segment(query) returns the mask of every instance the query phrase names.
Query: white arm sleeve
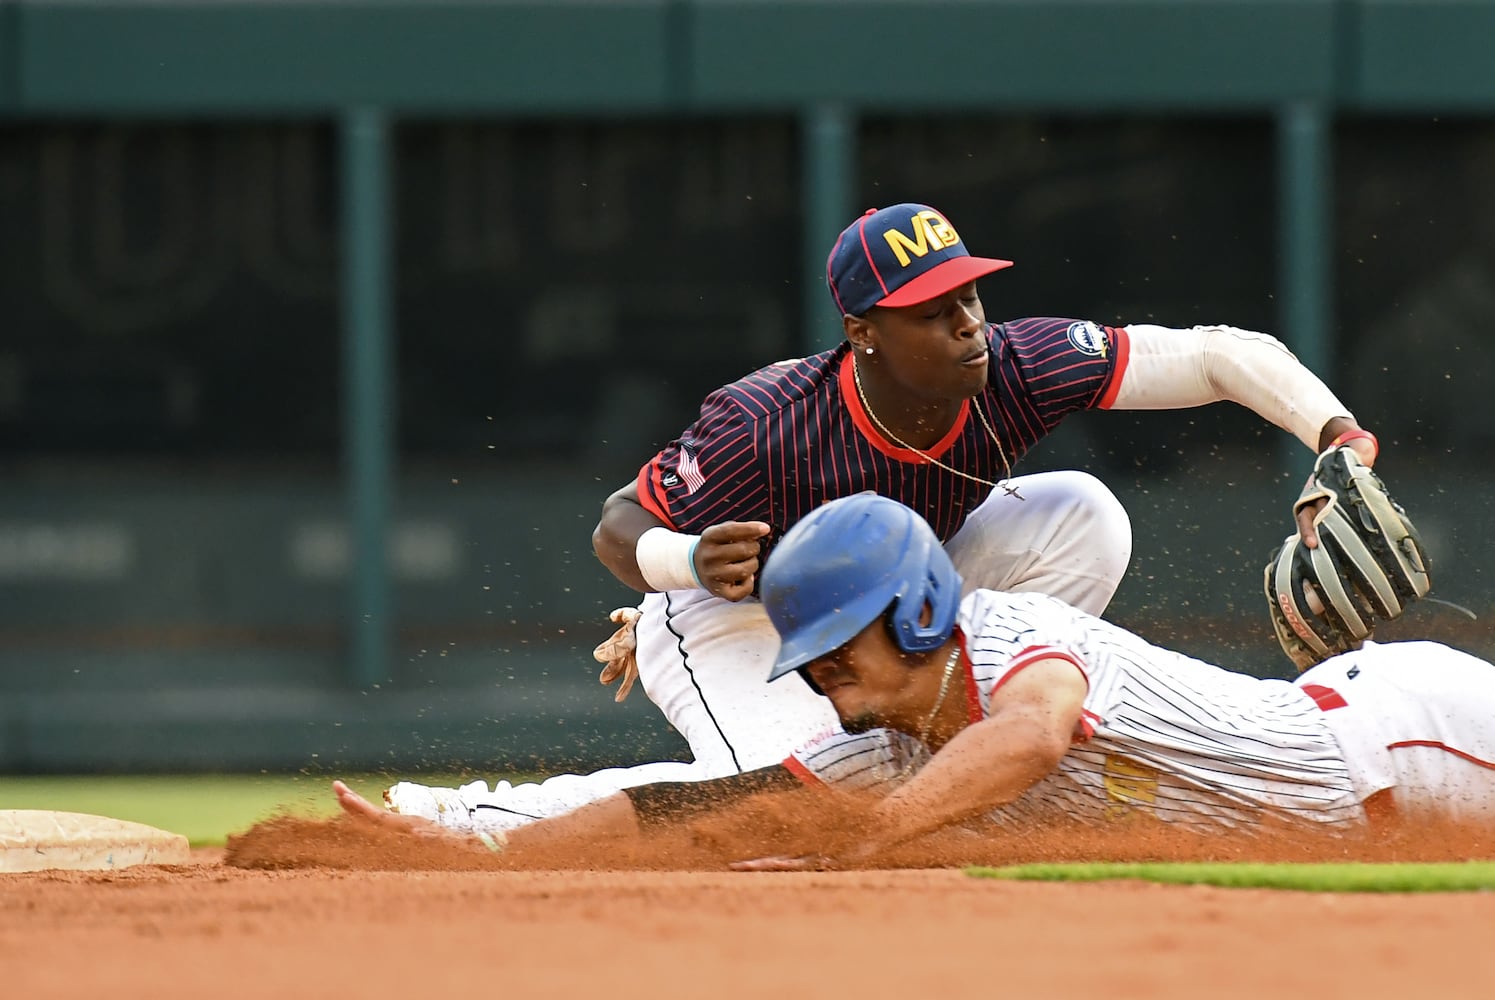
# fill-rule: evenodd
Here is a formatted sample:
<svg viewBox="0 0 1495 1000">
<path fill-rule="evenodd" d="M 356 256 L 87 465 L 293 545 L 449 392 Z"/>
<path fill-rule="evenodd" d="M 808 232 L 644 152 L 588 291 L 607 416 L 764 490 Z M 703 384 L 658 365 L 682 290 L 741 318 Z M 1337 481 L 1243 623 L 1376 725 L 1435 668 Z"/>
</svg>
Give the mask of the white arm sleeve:
<svg viewBox="0 0 1495 1000">
<path fill-rule="evenodd" d="M 1148 324 L 1126 326 L 1130 342 L 1129 360 L 1111 408 L 1140 410 L 1185 408 L 1230 399 L 1292 434 L 1316 453 L 1324 424 L 1336 416 L 1354 417 L 1348 408 L 1277 339 L 1265 334 L 1227 326 L 1197 326 L 1190 329 L 1176 329 Z"/>
</svg>

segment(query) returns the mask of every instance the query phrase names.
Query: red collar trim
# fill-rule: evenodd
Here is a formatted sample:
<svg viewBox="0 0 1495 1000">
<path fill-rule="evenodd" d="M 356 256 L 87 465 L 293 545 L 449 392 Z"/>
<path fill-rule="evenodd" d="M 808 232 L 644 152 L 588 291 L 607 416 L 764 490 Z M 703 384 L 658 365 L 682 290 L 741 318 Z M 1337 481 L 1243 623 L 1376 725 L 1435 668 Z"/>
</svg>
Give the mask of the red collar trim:
<svg viewBox="0 0 1495 1000">
<path fill-rule="evenodd" d="M 856 388 L 854 369 L 855 362 L 854 355 L 849 352 L 841 361 L 838 375 L 844 404 L 857 428 L 873 447 L 890 458 L 912 464 L 929 464 L 931 458 L 939 458 L 949 450 L 960 436 L 970 416 L 970 400 L 963 401 L 959 415 L 949 432 L 931 448 L 922 452 L 899 446 L 888 440 L 874 425 L 863 406 Z"/>
<path fill-rule="evenodd" d="M 969 653 L 967 639 L 962 630 L 957 627 L 957 632 L 961 648 L 962 661 L 967 707 L 968 724 L 974 724 L 982 721 L 984 717 L 980 702 L 980 694 L 974 677 L 972 663 Z"/>
</svg>

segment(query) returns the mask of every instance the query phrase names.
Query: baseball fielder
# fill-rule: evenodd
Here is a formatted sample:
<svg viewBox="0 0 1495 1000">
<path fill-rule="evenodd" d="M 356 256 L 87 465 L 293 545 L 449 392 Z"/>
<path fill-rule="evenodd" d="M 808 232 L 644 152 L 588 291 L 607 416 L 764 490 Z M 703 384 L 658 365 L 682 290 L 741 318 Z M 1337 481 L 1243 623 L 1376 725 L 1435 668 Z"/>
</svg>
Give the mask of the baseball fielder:
<svg viewBox="0 0 1495 1000">
<path fill-rule="evenodd" d="M 796 680 L 767 687 L 760 680 L 777 653 L 778 640 L 756 596 L 758 568 L 783 533 L 825 501 L 870 490 L 907 504 L 930 523 L 970 588 L 1047 593 L 1092 614 L 1105 609 L 1130 559 L 1130 523 L 1117 498 L 1095 478 L 1073 470 L 1013 477 L 1014 463 L 1067 415 L 1083 409 L 1181 409 L 1231 399 L 1293 434 L 1314 452 L 1348 440 L 1369 466 L 1376 459 L 1376 443 L 1327 387 L 1271 336 L 1223 326 L 1173 329 L 1147 324 L 1110 327 L 1076 319 L 1028 318 L 990 325 L 977 294 L 975 279 L 1010 266 L 1010 261 L 971 256 L 947 218 L 926 205 L 902 204 L 862 215 L 841 234 L 828 258 L 827 281 L 847 340 L 831 351 L 766 367 L 708 395 L 697 420 L 606 501 L 592 541 L 599 557 L 620 580 L 646 594 L 640 608 L 615 611 L 620 633 L 599 648 L 604 682 L 621 678 L 620 700 L 636 678 L 692 748 L 693 760 L 561 776 L 533 785 L 436 789 L 403 781 L 385 792 L 391 809 L 464 828 L 506 829 L 575 807 L 622 788 L 653 782 L 695 780 L 748 771 L 777 761 L 807 737 L 836 723 L 830 703 Z M 1306 540 L 1314 539 L 1310 507 L 1299 521 Z"/>
<path fill-rule="evenodd" d="M 976 590 L 961 598 L 962 579 L 932 529 L 910 509 L 887 498 L 866 494 L 830 502 L 801 520 L 778 544 L 763 573 L 762 605 L 781 638 L 768 687 L 802 678 L 832 703 L 840 727 L 813 738 L 776 766 L 703 782 L 633 787 L 572 813 L 509 833 L 512 846 L 593 839 L 602 848 L 653 823 L 682 818 L 753 792 L 809 785 L 882 792 L 858 841 L 831 859 L 765 859 L 745 867 L 791 868 L 826 863 L 848 865 L 916 836 L 982 816 L 1006 826 L 1076 818 L 1100 824 L 1136 814 L 1202 831 L 1252 830 L 1267 822 L 1333 832 L 1359 829 L 1388 817 L 1495 823 L 1495 665 L 1432 641 L 1371 644 L 1329 658 L 1291 682 L 1250 677 L 1169 650 L 1047 595 Z M 379 810 L 339 785 L 338 795 L 347 811 L 384 824 L 431 824 Z"/>
</svg>

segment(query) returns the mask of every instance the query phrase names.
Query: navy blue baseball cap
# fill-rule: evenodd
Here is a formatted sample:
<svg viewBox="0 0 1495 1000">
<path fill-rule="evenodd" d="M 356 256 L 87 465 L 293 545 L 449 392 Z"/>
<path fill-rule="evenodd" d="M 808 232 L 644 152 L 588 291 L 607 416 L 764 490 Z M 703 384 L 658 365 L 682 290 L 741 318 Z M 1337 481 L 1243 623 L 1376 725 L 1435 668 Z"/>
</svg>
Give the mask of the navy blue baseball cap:
<svg viewBox="0 0 1495 1000">
<path fill-rule="evenodd" d="M 894 307 L 911 305 L 935 298 L 985 275 L 1012 266 L 1012 261 L 972 256 L 943 214 L 925 204 L 903 203 L 885 209 L 870 209 L 840 233 L 827 261 L 827 284 L 837 308 L 844 315 L 861 316 L 874 306 Z"/>
</svg>

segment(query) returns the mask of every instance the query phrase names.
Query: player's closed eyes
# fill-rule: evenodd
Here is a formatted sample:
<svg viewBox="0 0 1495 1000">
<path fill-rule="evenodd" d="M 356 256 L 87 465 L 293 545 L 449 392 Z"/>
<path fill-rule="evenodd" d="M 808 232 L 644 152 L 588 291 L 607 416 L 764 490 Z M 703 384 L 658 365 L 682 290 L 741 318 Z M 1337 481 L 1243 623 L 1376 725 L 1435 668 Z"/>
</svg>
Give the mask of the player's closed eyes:
<svg viewBox="0 0 1495 1000">
<path fill-rule="evenodd" d="M 941 306 L 930 311 L 924 314 L 922 318 L 931 321 L 940 318 L 953 310 L 953 305 L 949 307 Z M 972 293 L 972 295 L 959 297 L 958 302 L 967 308 L 975 306 L 979 304 L 979 296 Z"/>
</svg>

